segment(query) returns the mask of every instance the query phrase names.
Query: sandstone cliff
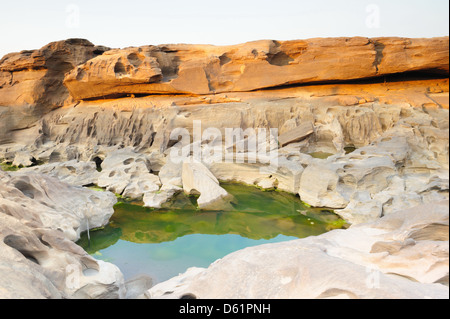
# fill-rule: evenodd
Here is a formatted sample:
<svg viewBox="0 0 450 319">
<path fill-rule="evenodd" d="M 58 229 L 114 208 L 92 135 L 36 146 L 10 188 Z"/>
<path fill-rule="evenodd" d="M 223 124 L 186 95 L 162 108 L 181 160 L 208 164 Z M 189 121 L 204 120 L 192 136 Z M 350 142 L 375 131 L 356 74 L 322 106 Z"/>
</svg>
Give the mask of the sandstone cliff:
<svg viewBox="0 0 450 319">
<path fill-rule="evenodd" d="M 286 41 L 265 40 L 230 46 L 192 45 L 185 44 L 150 46 L 112 50 L 102 46 L 95 46 L 87 40 L 73 39 L 51 43 L 38 50 L 25 51 L 6 55 L 0 61 L 0 140 L 2 144 L 12 141 L 9 132 L 31 127 L 45 114 L 56 108 L 86 99 L 101 99 L 127 96 L 162 94 L 203 95 L 231 92 L 253 91 L 258 89 L 282 87 L 288 85 L 330 82 L 337 83 L 348 80 L 364 79 L 395 74 L 408 74 L 412 72 L 425 72 L 447 77 L 449 70 L 449 37 L 424 39 L 388 38 L 358 38 L 332 38 Z M 340 97 L 340 104 L 354 103 L 354 97 Z M 196 103 L 194 98 L 189 104 Z M 231 100 L 221 99 L 226 102 Z"/>
<path fill-rule="evenodd" d="M 49 44 L 38 50 L 24 51 L 17 53 L 12 53 L 5 56 L 0 60 L 0 105 L 36 105 L 45 106 L 52 108 L 64 105 L 65 100 L 69 97 L 68 92 L 62 83 L 66 72 L 70 71 L 77 66 L 103 53 L 107 48 L 95 46 L 87 40 L 79 39 L 71 39 L 66 41 L 54 42 Z"/>
<path fill-rule="evenodd" d="M 378 38 L 334 38 L 332 39 L 314 39 L 298 41 L 260 41 L 225 47 L 189 45 L 176 45 L 152 46 L 109 51 L 105 54 L 77 67 L 66 76 L 65 83 L 74 98 L 79 99 L 97 98 L 117 94 L 142 94 L 165 93 L 203 94 L 242 91 L 249 91 L 265 88 L 304 83 L 351 80 L 412 71 L 424 71 L 448 74 L 448 38 L 424 39 Z"/>
<path fill-rule="evenodd" d="M 9 140 L 1 135 L 7 129 L 20 129 L 28 127 L 45 114 L 55 108 L 60 107 L 72 101 L 68 89 L 62 84 L 66 72 L 104 52 L 108 48 L 95 46 L 87 40 L 79 39 L 72 39 L 64 41 L 51 43 L 38 50 L 28 50 L 17 53 L 6 54 L 0 61 L 0 106 L 11 106 L 16 108 L 9 110 L 0 110 L 0 120 L 4 123 L 0 123 L 0 143 Z"/>
<path fill-rule="evenodd" d="M 328 38 L 288 41 L 265 40 L 230 46 L 192 45 L 185 44 L 150 46 L 109 50 L 105 47 L 95 46 L 87 40 L 75 39 L 51 43 L 38 50 L 7 54 L 0 62 L 0 105 L 8 106 L 19 105 L 44 105 L 50 107 L 62 106 L 68 98 L 68 91 L 75 100 L 99 98 L 129 94 L 179 93 L 186 94 L 204 94 L 247 91 L 296 84 L 362 79 L 406 72 L 419 71 L 448 75 L 449 69 L 449 37 L 425 39 L 387 38 L 357 38 Z"/>
</svg>

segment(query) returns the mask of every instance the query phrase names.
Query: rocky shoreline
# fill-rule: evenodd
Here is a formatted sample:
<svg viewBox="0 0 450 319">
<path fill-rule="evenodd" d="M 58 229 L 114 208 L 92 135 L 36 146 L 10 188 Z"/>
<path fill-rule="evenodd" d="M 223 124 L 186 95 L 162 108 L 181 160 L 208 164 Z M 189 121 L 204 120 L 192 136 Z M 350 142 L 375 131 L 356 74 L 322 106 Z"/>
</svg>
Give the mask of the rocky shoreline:
<svg viewBox="0 0 450 319">
<path fill-rule="evenodd" d="M 38 50 L 8 54 L 0 62 L 0 161 L 22 168 L 14 172 L 0 172 L 0 232 L 2 256 L 0 260 L 0 298 L 125 298 L 127 287 L 119 270 L 112 264 L 96 261 L 74 243 L 82 231 L 107 224 L 116 201 L 113 192 L 127 198 L 142 200 L 147 207 L 162 208 L 177 192 L 199 194 L 199 209 L 219 210 L 231 200 L 218 181 L 231 181 L 298 194 L 303 201 L 312 206 L 330 208 L 353 225 L 348 230 L 335 230 L 323 235 L 286 243 L 257 247 L 234 253 L 204 269 L 191 269 L 185 274 L 154 287 L 139 297 L 180 297 L 187 293 L 204 298 L 448 298 L 448 202 L 449 198 L 448 37 L 431 39 L 367 38 L 314 39 L 301 41 L 260 41 L 225 47 L 182 45 L 148 46 L 137 48 L 111 49 L 79 39 L 54 42 Z M 277 129 L 276 140 L 270 135 L 254 149 L 249 149 L 258 129 Z M 226 127 L 247 132 L 223 148 L 222 136 L 227 136 Z M 366 282 L 373 274 L 380 286 L 368 288 Z M 87 189 L 88 184 L 106 188 L 106 193 Z M 246 277 L 253 278 L 245 285 L 238 285 Z M 182 134 L 188 134 L 189 140 L 181 143 Z M 181 154 L 176 162 L 172 160 L 172 154 Z M 78 285 L 66 284 L 75 278 Z M 281 273 L 274 280 L 271 272 Z"/>
</svg>

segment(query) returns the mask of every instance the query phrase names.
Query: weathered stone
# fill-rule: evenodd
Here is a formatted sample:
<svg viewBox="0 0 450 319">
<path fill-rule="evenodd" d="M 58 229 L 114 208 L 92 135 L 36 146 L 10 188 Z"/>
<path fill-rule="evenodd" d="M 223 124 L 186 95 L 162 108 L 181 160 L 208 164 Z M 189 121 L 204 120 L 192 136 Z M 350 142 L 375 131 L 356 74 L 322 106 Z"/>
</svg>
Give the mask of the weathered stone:
<svg viewBox="0 0 450 319">
<path fill-rule="evenodd" d="M 291 143 L 299 142 L 300 141 L 305 138 L 314 133 L 314 126 L 310 123 L 306 122 L 295 128 L 282 134 L 278 137 L 279 144 L 283 147 Z"/>
<path fill-rule="evenodd" d="M 448 287 L 440 283 L 448 277 L 448 201 L 396 212 L 374 222 L 351 227 L 347 230 L 335 230 L 319 236 L 315 236 L 288 242 L 251 247 L 232 253 L 210 265 L 207 269 L 190 269 L 186 273 L 152 287 L 145 295 L 149 298 L 179 298 L 185 295 L 192 295 L 198 298 L 248 299 L 287 298 L 327 299 L 331 298 L 360 299 L 387 298 L 426 298 L 447 299 L 449 295 Z M 425 250 L 434 252 L 424 255 Z"/>
<path fill-rule="evenodd" d="M 66 238 L 73 240 L 79 239 L 80 233 L 90 228 L 101 227 L 107 224 L 110 217 L 113 213 L 113 206 L 116 202 L 115 196 L 109 192 L 97 192 L 84 188 L 71 186 L 49 176 L 32 173 L 25 174 L 15 174 L 3 182 L 0 190 L 1 194 L 0 198 L 1 202 L 0 207 L 6 213 L 17 218 L 22 218 L 26 216 L 32 220 L 37 219 L 46 227 L 53 229 L 59 229 L 64 232 Z"/>
<path fill-rule="evenodd" d="M 93 59 L 75 69 L 66 76 L 65 84 L 75 99 L 97 98 L 114 94 L 188 93 L 201 94 L 240 91 L 247 91 L 290 84 L 357 79 L 402 72 L 430 70 L 448 75 L 448 37 L 428 39 L 384 38 L 371 39 L 356 37 L 354 38 L 333 38 L 285 41 L 264 40 L 231 46 L 185 45 L 187 44 L 152 46 L 110 51 L 104 55 Z M 339 60 L 339 67 L 334 67 Z"/>
<path fill-rule="evenodd" d="M 126 290 L 127 294 L 125 298 L 130 299 L 142 298 L 144 293 L 153 286 L 153 282 L 152 278 L 146 275 L 140 275 L 138 276 L 126 281 L 125 286 L 126 284 Z"/>
<path fill-rule="evenodd" d="M 78 67 L 66 77 L 65 81 L 66 85 L 70 88 L 72 96 L 82 96 L 86 94 L 82 91 L 89 90 L 90 97 L 105 97 L 127 93 L 134 93 L 128 91 L 128 85 L 141 85 L 159 81 L 162 77 L 162 72 L 156 58 L 151 55 L 151 47 L 143 48 L 132 48 L 121 50 L 111 50 L 106 52 L 102 55 Z M 77 87 L 70 84 L 74 82 L 78 83 Z"/>
<path fill-rule="evenodd" d="M 32 174 L 38 171 L 76 185 L 99 184 L 126 197 L 143 199 L 146 206 L 159 208 L 183 187 L 190 193 L 200 193 L 199 205 L 206 209 L 221 209 L 223 190 L 216 180 L 235 181 L 299 194 L 309 205 L 338 207 L 337 213 L 354 225 L 349 229 L 309 239 L 289 251 L 284 243 L 273 249 L 278 259 L 258 248 L 237 254 L 246 262 L 225 260 L 226 275 L 196 277 L 197 270 L 178 278 L 175 289 L 158 288 L 155 296 L 173 297 L 193 280 L 206 289 L 231 274 L 231 279 L 199 296 L 222 296 L 221 287 L 226 296 L 249 296 L 278 297 L 338 297 L 389 298 L 442 297 L 442 288 L 436 284 L 448 281 L 441 264 L 448 264 L 448 242 L 448 224 L 424 209 L 426 222 L 415 216 L 394 217 L 399 209 L 424 204 L 431 206 L 449 196 L 448 167 L 448 110 L 444 100 L 448 93 L 448 79 L 438 78 L 448 74 L 448 37 L 431 39 L 366 38 L 314 39 L 303 41 L 261 41 L 226 47 L 182 45 L 155 46 L 106 51 L 81 40 L 51 44 L 44 50 L 9 55 L 0 62 L 0 101 L 8 101 L 0 110 L 0 161 L 26 164 L 44 161 L 50 164 L 23 169 L 10 175 L 0 171 L 0 212 L 5 212 L 0 228 L 0 241 L 9 257 L 0 261 L 0 296 L 67 298 L 74 297 L 124 297 L 123 282 L 117 269 L 97 263 L 78 247 L 70 244 L 87 228 L 104 225 L 112 212 L 114 195 L 66 185 L 47 176 Z M 315 133 L 297 143 L 298 133 L 286 146 L 279 148 L 273 136 L 252 150 L 246 148 L 255 135 L 237 140 L 231 147 L 222 150 L 225 127 L 245 130 L 277 128 L 282 136 L 303 124 L 312 123 Z M 183 168 L 183 162 L 171 163 L 170 154 L 180 150 L 170 133 L 184 132 L 197 139 L 199 131 L 205 134 L 200 140 L 182 141 L 187 151 L 181 158 L 201 155 L 201 164 Z M 410 71 L 434 72 L 438 76 L 418 81 L 407 73 L 359 83 L 339 83 L 343 80 L 379 76 Z M 76 265 L 84 275 L 82 289 L 66 290 L 67 263 Z M 383 269 L 380 278 L 383 288 L 372 290 L 363 285 L 370 268 L 379 265 Z M 387 221 L 380 228 L 355 225 L 376 220 Z M 235 161 L 241 156 L 247 160 L 257 153 L 263 153 L 255 163 Z M 318 81 L 334 81 L 322 84 L 280 87 L 289 84 L 312 83 Z M 62 85 L 63 72 L 70 71 L 65 81 L 73 96 Z M 234 162 L 224 162 L 221 155 L 230 155 Z M 399 275 L 419 282 L 399 281 Z M 31 228 L 32 235 L 16 223 Z M 7 275 L 14 264 L 18 272 Z M 222 135 L 218 137 L 210 136 L 211 130 Z M 137 94 L 178 93 L 143 96 Z M 98 173 L 95 166 L 101 164 L 103 171 Z M 257 278 L 249 276 L 257 268 Z M 306 266 L 296 267 L 300 259 Z M 214 154 L 218 148 L 225 154 Z"/>
<path fill-rule="evenodd" d="M 87 269 L 83 271 L 83 276 L 80 276 L 79 288 L 75 292 L 72 297 L 76 299 L 122 299 L 126 298 L 126 290 L 124 278 L 118 267 L 111 263 L 98 260 L 97 263 L 99 269 Z"/>
<path fill-rule="evenodd" d="M 0 298 L 16 299 L 21 298 L 31 299 L 44 298 L 125 298 L 125 287 L 120 270 L 112 264 L 95 260 L 72 241 L 79 238 L 79 233 L 89 228 L 100 227 L 106 224 L 113 211 L 112 207 L 116 200 L 112 193 L 102 193 L 68 185 L 44 175 L 29 174 L 28 176 L 10 176 L 0 170 Z"/>
<path fill-rule="evenodd" d="M 339 176 L 335 171 L 328 169 L 324 166 L 313 164 L 307 167 L 303 172 L 300 180 L 299 193 L 301 200 L 313 206 L 319 207 L 342 208 L 346 207 L 348 200 L 339 193 L 337 189 L 339 180 Z"/>
<path fill-rule="evenodd" d="M 31 50 L 7 54 L 0 61 L 0 82 L 4 84 L 0 86 L 0 105 L 7 106 L 20 106 L 31 105 L 36 106 L 35 112 L 41 115 L 56 107 L 64 105 L 69 97 L 68 91 L 63 84 L 64 75 L 73 68 L 104 52 L 106 48 L 93 45 L 91 42 L 83 39 L 68 39 L 68 40 L 51 43 L 38 50 Z"/>
<path fill-rule="evenodd" d="M 115 193 L 123 195 L 125 197 L 133 199 L 141 198 L 146 192 L 151 192 L 159 190 L 161 184 L 158 176 L 150 173 L 148 160 L 144 155 L 136 153 L 130 149 L 122 149 L 110 153 L 101 164 L 102 168 L 102 171 L 98 178 L 97 186 L 105 187 Z"/>
<path fill-rule="evenodd" d="M 372 38 L 371 40 L 374 44 L 377 54 L 376 65 L 377 71 L 380 75 L 397 73 L 402 72 L 407 68 L 411 71 L 417 71 L 426 70 L 430 72 L 434 72 L 439 73 L 443 71 L 448 73 L 449 67 L 445 63 L 442 55 L 448 46 L 448 36 L 441 38 L 419 39 L 395 38 Z M 435 59 L 429 59 L 429 55 L 435 55 Z"/>
<path fill-rule="evenodd" d="M 27 167 L 32 165 L 33 163 L 33 157 L 27 152 L 17 152 L 12 163 L 12 165 L 16 166 L 17 167 Z"/>
<path fill-rule="evenodd" d="M 183 161 L 182 163 L 181 159 L 179 163 L 171 160 L 170 155 L 165 165 L 161 167 L 161 168 L 158 175 L 160 179 L 162 184 L 164 185 L 168 184 L 182 187 L 182 169 Z"/>
<path fill-rule="evenodd" d="M 198 207 L 205 210 L 221 210 L 230 206 L 231 195 L 220 186 L 218 181 L 214 175 L 209 171 L 207 167 L 200 162 L 192 158 L 191 158 L 183 162 L 182 175 L 183 188 L 184 192 L 190 195 L 200 195 L 197 201 Z"/>
<path fill-rule="evenodd" d="M 46 175 L 58 178 L 61 181 L 74 186 L 85 186 L 97 183 L 97 180 L 100 173 L 97 170 L 95 162 L 87 162 L 72 160 L 73 161 L 52 163 L 20 169 L 21 170 L 14 174 L 28 174 L 32 172 Z"/>
<path fill-rule="evenodd" d="M 301 175 L 304 169 L 301 163 L 309 163 L 307 158 L 311 159 L 310 155 L 302 154 L 298 151 L 295 153 L 288 153 L 284 155 L 280 155 L 277 159 L 277 164 L 272 166 L 261 163 L 240 163 L 214 162 L 209 164 L 209 168 L 215 177 L 222 181 L 243 183 L 249 185 L 255 185 L 266 189 L 273 188 L 292 193 L 297 193 Z"/>
<path fill-rule="evenodd" d="M 151 192 L 145 192 L 143 197 L 144 207 L 157 208 L 162 208 L 164 203 L 168 202 L 174 195 L 182 191 L 182 188 L 180 187 L 169 184 L 164 184 L 160 190 Z"/>
<path fill-rule="evenodd" d="M 0 108 L 0 123 L 0 143 L 9 143 L 16 140 L 7 131 L 14 130 L 22 130 L 35 127 L 34 123 L 40 120 L 42 116 L 59 107 L 74 102 L 68 91 L 63 84 L 65 73 L 80 64 L 104 52 L 107 48 L 95 46 L 87 40 L 79 39 L 69 39 L 64 41 L 53 42 L 38 50 L 25 51 L 5 55 L 0 61 Z M 24 134 L 23 140 L 27 140 L 28 134 Z M 22 131 L 15 131 L 20 136 Z"/>
</svg>

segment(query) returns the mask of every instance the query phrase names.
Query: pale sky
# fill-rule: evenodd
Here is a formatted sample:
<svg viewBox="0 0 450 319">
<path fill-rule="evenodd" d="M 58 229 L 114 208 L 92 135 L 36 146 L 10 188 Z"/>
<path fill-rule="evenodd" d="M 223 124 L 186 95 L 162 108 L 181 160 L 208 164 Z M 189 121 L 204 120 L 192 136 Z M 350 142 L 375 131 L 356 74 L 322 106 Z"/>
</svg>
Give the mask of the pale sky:
<svg viewBox="0 0 450 319">
<path fill-rule="evenodd" d="M 449 23 L 449 0 L 256 0 L 149 0 L 145 1 L 133 0 L 116 1 L 112 0 L 20 0 L 1 0 L 0 9 L 0 57 L 7 53 L 30 49 L 37 49 L 50 42 L 70 38 L 86 38 L 95 44 L 118 48 L 154 44 L 177 43 L 212 44 L 234 44 L 263 39 L 285 40 L 302 39 L 317 37 L 362 36 L 373 37 L 382 36 L 423 37 L 448 36 Z"/>
</svg>

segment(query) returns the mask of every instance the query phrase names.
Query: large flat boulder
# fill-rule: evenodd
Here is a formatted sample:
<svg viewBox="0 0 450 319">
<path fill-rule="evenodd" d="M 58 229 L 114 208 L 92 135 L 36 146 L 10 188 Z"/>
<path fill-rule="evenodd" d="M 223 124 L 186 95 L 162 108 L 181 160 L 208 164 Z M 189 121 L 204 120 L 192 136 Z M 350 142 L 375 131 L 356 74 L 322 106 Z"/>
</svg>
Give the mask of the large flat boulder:
<svg viewBox="0 0 450 319">
<path fill-rule="evenodd" d="M 335 230 L 322 235 L 286 242 L 247 248 L 228 255 L 210 265 L 207 269 L 197 268 L 190 269 L 185 273 L 152 287 L 145 295 L 150 298 L 177 298 L 188 296 L 204 299 L 212 298 L 229 299 L 271 299 L 275 298 L 298 299 L 328 299 L 332 298 L 349 299 L 449 299 L 448 276 L 449 202 L 443 202 L 421 206 L 397 212 L 373 222 L 350 227 L 346 230 Z"/>
<path fill-rule="evenodd" d="M 97 182 L 100 172 L 98 172 L 95 162 L 88 162 L 73 160 L 65 162 L 58 162 L 23 168 L 14 174 L 19 175 L 24 175 L 32 173 L 43 174 L 54 177 L 65 183 L 76 186 L 85 186 L 98 183 Z"/>
<path fill-rule="evenodd" d="M 278 137 L 278 141 L 281 147 L 282 146 L 283 147 L 289 144 L 301 141 L 302 140 L 314 133 L 314 127 L 312 123 L 310 122 L 305 122 L 289 131 L 285 132 Z"/>
</svg>

